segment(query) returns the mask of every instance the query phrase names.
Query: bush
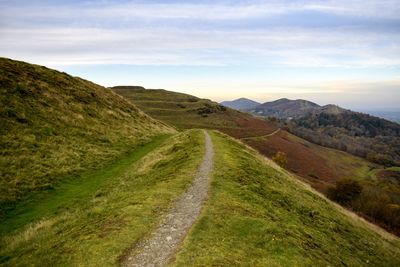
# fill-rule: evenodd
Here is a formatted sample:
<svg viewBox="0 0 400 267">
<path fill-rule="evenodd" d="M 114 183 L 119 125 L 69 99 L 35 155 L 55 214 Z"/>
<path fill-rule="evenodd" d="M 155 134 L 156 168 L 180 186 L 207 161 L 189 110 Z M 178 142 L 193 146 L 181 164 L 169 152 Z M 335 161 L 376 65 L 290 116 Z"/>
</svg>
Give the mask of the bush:
<svg viewBox="0 0 400 267">
<path fill-rule="evenodd" d="M 366 186 L 357 200 L 352 203 L 352 208 L 357 211 L 358 211 L 372 219 L 382 225 L 387 229 L 400 236 L 400 203 L 399 199 L 393 198 L 393 195 L 381 189 L 374 187 L 370 186 Z"/>
<path fill-rule="evenodd" d="M 339 203 L 348 205 L 349 204 L 354 200 L 359 197 L 362 191 L 362 187 L 359 183 L 358 181 L 350 179 L 344 179 L 337 181 L 335 187 L 333 187 L 329 188 L 327 193 L 328 197 L 334 200 Z"/>
<path fill-rule="evenodd" d="M 286 153 L 279 151 L 274 155 L 276 156 L 273 156 L 272 160 L 280 166 L 284 168 L 285 166 L 286 168 L 287 162 L 288 162 Z"/>
</svg>

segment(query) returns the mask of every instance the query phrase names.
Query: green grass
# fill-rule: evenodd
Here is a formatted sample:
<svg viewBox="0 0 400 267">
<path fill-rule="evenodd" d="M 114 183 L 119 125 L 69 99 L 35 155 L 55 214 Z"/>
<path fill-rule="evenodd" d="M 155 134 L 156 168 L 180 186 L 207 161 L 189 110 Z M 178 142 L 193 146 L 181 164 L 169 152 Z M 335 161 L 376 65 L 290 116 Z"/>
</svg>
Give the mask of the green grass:
<svg viewBox="0 0 400 267">
<path fill-rule="evenodd" d="M 233 140 L 219 133 L 213 133 L 212 137 L 215 145 L 215 161 L 209 199 L 203 210 L 201 218 L 189 235 L 172 265 L 177 266 L 400 266 L 400 244 L 399 239 L 384 237 L 372 230 L 367 224 L 346 215 L 330 202 L 315 193 L 285 172 L 277 169 L 260 157 L 256 152 Z"/>
<path fill-rule="evenodd" d="M 136 105 L 148 114 L 180 129 L 197 128 L 216 128 L 224 126 L 227 127 L 238 127 L 237 123 L 228 117 L 233 113 L 238 113 L 238 112 L 230 109 L 226 110 L 219 110 L 220 105 L 219 104 L 206 99 L 201 99 L 190 95 L 163 90 L 143 89 L 137 89 L 130 87 L 113 87 L 112 89 L 117 93 L 132 101 Z M 207 107 L 207 105 L 211 108 L 213 112 L 204 117 L 198 113 L 198 109 Z"/>
<path fill-rule="evenodd" d="M 6 226 L 2 226 L 0 254 L 0 261 L 6 266 L 114 266 L 118 264 L 119 258 L 134 244 L 151 233 L 159 222 L 160 218 L 172 205 L 190 183 L 194 177 L 204 152 L 204 134 L 198 130 L 192 130 L 174 135 L 166 140 L 162 138 L 157 140 L 102 171 L 96 172 L 89 176 L 98 182 L 83 182 L 83 190 L 75 190 L 78 183 L 67 184 L 56 189 L 45 198 L 31 205 L 32 211 L 24 209 L 8 221 Z M 15 222 L 20 223 L 16 228 L 7 224 Z M 25 220 L 32 222 L 23 227 Z"/>
<path fill-rule="evenodd" d="M 120 176 L 129 169 L 130 165 L 134 163 L 159 146 L 170 136 L 164 135 L 155 138 L 150 142 L 135 149 L 105 168 L 92 171 L 87 171 L 60 184 L 52 190 L 45 191 L 38 193 L 24 201 L 20 202 L 1 220 L 0 229 L 0 235 L 12 232 L 14 230 L 23 227 L 27 224 L 31 223 L 38 219 L 58 214 L 73 207 L 77 207 L 85 204 L 85 202 L 93 196 L 100 196 L 103 192 L 103 188 L 107 186 L 107 183 L 112 183 L 114 178 Z"/>
<path fill-rule="evenodd" d="M 149 141 L 154 137 L 161 134 L 172 133 L 173 129 L 149 117 L 128 101 L 106 88 L 66 74 L 40 66 L 11 60 L 0 57 L 0 218 L 4 208 L 12 206 L 32 192 L 51 189 L 65 178 L 71 175 L 76 175 L 83 171 L 104 166 L 136 147 Z"/>
</svg>

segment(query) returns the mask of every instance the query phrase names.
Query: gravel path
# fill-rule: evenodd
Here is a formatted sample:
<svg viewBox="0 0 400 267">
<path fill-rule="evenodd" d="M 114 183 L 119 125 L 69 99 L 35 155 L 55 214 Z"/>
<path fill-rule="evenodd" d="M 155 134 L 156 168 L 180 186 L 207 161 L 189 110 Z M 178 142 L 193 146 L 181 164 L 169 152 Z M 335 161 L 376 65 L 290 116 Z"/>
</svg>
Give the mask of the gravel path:
<svg viewBox="0 0 400 267">
<path fill-rule="evenodd" d="M 125 261 L 122 262 L 122 266 L 165 266 L 176 251 L 178 246 L 182 241 L 187 233 L 198 217 L 204 202 L 207 197 L 208 189 L 208 178 L 212 169 L 213 161 L 213 145 L 210 137 L 208 133 L 204 130 L 206 150 L 202 163 L 192 184 L 177 202 L 173 209 L 164 217 L 160 226 L 153 233 L 148 240 L 146 240 L 138 245 L 136 250 L 132 254 L 127 256 Z M 140 253 L 136 254 L 137 250 Z"/>
</svg>

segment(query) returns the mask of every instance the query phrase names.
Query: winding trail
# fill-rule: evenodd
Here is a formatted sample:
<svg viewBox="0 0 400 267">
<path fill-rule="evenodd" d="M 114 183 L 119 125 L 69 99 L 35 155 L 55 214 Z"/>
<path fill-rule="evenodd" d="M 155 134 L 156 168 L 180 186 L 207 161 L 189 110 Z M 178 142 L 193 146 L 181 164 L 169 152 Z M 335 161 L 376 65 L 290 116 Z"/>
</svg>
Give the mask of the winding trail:
<svg viewBox="0 0 400 267">
<path fill-rule="evenodd" d="M 168 214 L 164 216 L 158 229 L 155 230 L 148 240 L 146 240 L 138 245 L 131 255 L 128 255 L 122 263 L 122 266 L 165 266 L 175 253 L 178 247 L 192 226 L 199 217 L 202 206 L 208 195 L 208 180 L 213 164 L 213 145 L 210 137 L 208 133 L 204 130 L 206 151 L 202 163 L 192 184 L 176 203 L 174 207 Z M 138 251 L 140 253 L 134 253 Z"/>
<path fill-rule="evenodd" d="M 240 140 L 248 140 L 255 139 L 259 138 L 270 137 L 280 132 L 281 130 L 281 128 L 279 128 L 273 132 L 272 133 L 260 136 L 256 136 L 248 137 L 240 138 Z"/>
</svg>

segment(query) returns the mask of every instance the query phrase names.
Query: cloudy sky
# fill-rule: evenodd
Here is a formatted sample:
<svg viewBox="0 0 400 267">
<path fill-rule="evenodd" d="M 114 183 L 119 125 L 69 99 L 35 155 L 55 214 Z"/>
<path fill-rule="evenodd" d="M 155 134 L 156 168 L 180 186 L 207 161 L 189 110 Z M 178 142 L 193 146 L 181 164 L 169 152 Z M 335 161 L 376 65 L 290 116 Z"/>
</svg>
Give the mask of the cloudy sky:
<svg viewBox="0 0 400 267">
<path fill-rule="evenodd" d="M 272 1 L 252 1 L 248 0 L 224 1 L 213 0 L 205 1 L 156 0 L 130 1 L 68 1 L 58 0 L 48 1 L 0 0 L 0 56 L 41 64 L 85 78 L 106 86 L 121 85 L 140 85 L 150 88 L 163 88 L 192 94 L 220 101 L 245 96 L 262 102 L 282 97 L 308 99 L 321 104 L 333 103 L 357 110 L 398 108 L 400 100 L 400 0 L 296 1 L 292 0 Z"/>
</svg>

